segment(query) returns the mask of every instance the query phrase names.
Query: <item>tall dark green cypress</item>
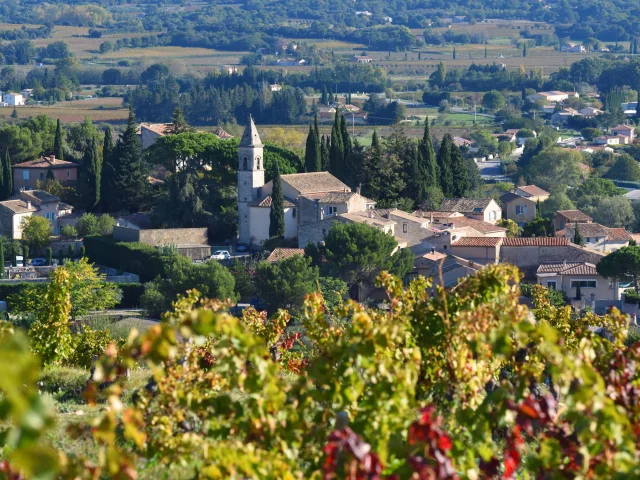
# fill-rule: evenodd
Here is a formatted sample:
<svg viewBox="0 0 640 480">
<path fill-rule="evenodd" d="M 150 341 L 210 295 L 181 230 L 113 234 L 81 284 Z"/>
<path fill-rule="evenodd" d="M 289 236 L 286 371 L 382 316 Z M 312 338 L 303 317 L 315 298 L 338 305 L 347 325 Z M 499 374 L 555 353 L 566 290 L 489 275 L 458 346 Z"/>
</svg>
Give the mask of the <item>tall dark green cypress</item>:
<svg viewBox="0 0 640 480">
<path fill-rule="evenodd" d="M 316 133 L 313 128 L 314 127 L 310 126 L 308 136 L 306 141 L 305 160 L 305 166 L 306 172 L 316 172 L 321 171 L 322 166 L 320 146 L 317 140 Z"/>
<path fill-rule="evenodd" d="M 326 105 L 330 104 L 329 103 L 328 93 L 326 85 L 323 85 L 323 88 L 321 96 L 321 104 Z"/>
<path fill-rule="evenodd" d="M 279 168 L 277 161 L 275 165 L 274 177 L 272 181 L 272 190 L 271 197 L 272 199 L 270 212 L 269 237 L 283 237 L 285 232 L 284 203 Z"/>
<path fill-rule="evenodd" d="M 0 243 L 0 279 L 4 279 L 5 277 L 5 262 L 4 257 L 5 259 L 4 252 L 4 245 Z"/>
<path fill-rule="evenodd" d="M 130 109 L 127 127 L 119 139 L 111 156 L 110 166 L 113 170 L 109 172 L 112 184 L 109 191 L 103 191 L 102 194 L 110 197 L 108 204 L 117 209 L 125 209 L 135 212 L 145 207 L 148 202 L 148 175 L 143 161 L 140 140 L 136 132 L 135 116 L 132 109 Z"/>
<path fill-rule="evenodd" d="M 453 143 L 452 138 L 450 134 L 445 134 L 441 143 L 437 159 L 440 185 L 443 193 L 446 198 L 454 197 L 455 191 L 453 184 L 453 175 L 451 163 L 451 151 Z"/>
<path fill-rule="evenodd" d="M 426 200 L 426 187 L 424 179 L 424 173 L 422 170 L 420 163 L 420 148 L 414 148 L 408 158 L 408 163 L 405 168 L 405 172 L 407 180 L 406 197 L 414 200 L 417 205 L 421 205 Z"/>
<path fill-rule="evenodd" d="M 420 166 L 423 173 L 423 180 L 426 188 L 435 186 L 439 186 L 437 162 L 432 139 L 430 133 L 430 129 L 428 121 L 426 121 L 422 140 L 420 141 L 418 150 L 419 156 Z"/>
<path fill-rule="evenodd" d="M 64 146 L 62 132 L 61 124 L 59 118 L 57 121 L 55 134 L 54 141 L 54 154 L 56 158 L 62 160 L 64 155 Z"/>
<path fill-rule="evenodd" d="M 86 147 L 83 158 L 82 173 L 82 192 L 85 198 L 86 205 L 89 210 L 94 210 L 99 203 L 101 192 L 101 180 L 102 162 L 100 158 L 96 139 L 94 137 L 90 144 Z"/>
<path fill-rule="evenodd" d="M 321 146 L 321 171 L 329 171 L 330 144 L 330 140 L 323 135 L 321 141 L 320 148 Z"/>
<path fill-rule="evenodd" d="M 458 198 L 466 197 L 470 192 L 471 188 L 471 184 L 469 170 L 467 163 L 458 146 L 452 143 L 451 150 L 451 166 L 453 181 L 453 195 Z"/>
<path fill-rule="evenodd" d="M 316 136 L 316 142 L 319 146 L 320 144 L 320 136 L 318 120 L 317 111 L 314 115 L 314 125 L 313 123 L 314 132 Z"/>
<path fill-rule="evenodd" d="M 13 195 L 13 174 L 12 163 L 10 157 L 9 150 L 7 149 L 3 160 L 4 162 L 3 174 L 4 180 L 3 192 L 6 197 L 7 198 Z"/>
<path fill-rule="evenodd" d="M 7 194 L 7 190 L 5 186 L 5 180 L 4 171 L 6 167 L 5 165 L 5 161 L 2 159 L 0 159 L 0 201 L 3 201 L 7 199 L 9 195 Z"/>
<path fill-rule="evenodd" d="M 342 142 L 342 137 L 340 123 L 340 119 L 337 109 L 336 112 L 334 122 L 331 133 L 331 144 L 329 158 L 329 172 L 338 178 L 341 179 L 344 165 L 344 150 Z"/>
</svg>

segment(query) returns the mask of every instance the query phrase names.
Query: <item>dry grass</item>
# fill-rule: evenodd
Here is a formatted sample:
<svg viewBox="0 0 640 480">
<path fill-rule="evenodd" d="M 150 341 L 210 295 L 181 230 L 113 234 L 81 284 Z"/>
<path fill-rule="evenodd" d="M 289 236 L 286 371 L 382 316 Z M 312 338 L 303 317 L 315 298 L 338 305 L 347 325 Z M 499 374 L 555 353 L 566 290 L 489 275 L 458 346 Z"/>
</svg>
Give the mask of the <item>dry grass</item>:
<svg viewBox="0 0 640 480">
<path fill-rule="evenodd" d="M 59 119 L 64 123 L 70 123 L 81 122 L 87 116 L 95 122 L 103 122 L 118 123 L 126 121 L 128 114 L 128 110 L 122 107 L 122 98 L 95 98 L 97 99 L 79 100 L 71 102 L 63 102 L 53 105 L 25 106 L 16 108 L 20 119 L 42 115 L 46 115 L 52 118 Z M 13 108 L 0 108 L 0 118 L 7 118 L 12 114 Z"/>
</svg>

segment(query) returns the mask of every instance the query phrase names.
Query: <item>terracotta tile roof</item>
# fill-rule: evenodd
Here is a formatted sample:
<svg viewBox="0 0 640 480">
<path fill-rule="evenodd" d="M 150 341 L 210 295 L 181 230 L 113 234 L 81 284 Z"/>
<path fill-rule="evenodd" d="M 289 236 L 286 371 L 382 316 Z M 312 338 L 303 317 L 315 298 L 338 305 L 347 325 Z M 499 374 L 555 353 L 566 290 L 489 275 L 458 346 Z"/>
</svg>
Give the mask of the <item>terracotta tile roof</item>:
<svg viewBox="0 0 640 480">
<path fill-rule="evenodd" d="M 32 212 L 36 212 L 38 210 L 33 205 L 28 209 L 27 204 L 24 200 L 8 200 L 0 202 L 0 205 L 8 209 L 16 214 L 20 214 Z"/>
<path fill-rule="evenodd" d="M 302 194 L 329 192 L 350 192 L 351 189 L 345 184 L 328 172 L 314 172 L 312 173 L 286 174 L 281 176 L 281 181 L 285 182 Z"/>
<path fill-rule="evenodd" d="M 522 191 L 531 196 L 548 196 L 551 194 L 550 193 L 546 191 L 535 185 L 530 185 L 526 186 L 518 187 L 518 190 Z"/>
<path fill-rule="evenodd" d="M 336 204 L 347 203 L 357 193 L 353 192 L 330 192 L 325 194 L 319 198 L 320 203 L 332 204 Z"/>
<path fill-rule="evenodd" d="M 617 130 L 633 131 L 634 129 L 634 128 L 629 126 L 623 125 L 619 125 L 611 129 L 612 131 Z"/>
<path fill-rule="evenodd" d="M 564 210 L 562 211 L 557 211 L 556 214 L 561 216 L 571 222 L 591 222 L 592 218 L 586 214 L 578 210 Z"/>
<path fill-rule="evenodd" d="M 213 131 L 212 133 L 221 139 L 227 139 L 232 138 L 234 137 L 220 127 L 216 127 Z"/>
<path fill-rule="evenodd" d="M 390 219 L 390 215 L 394 216 L 399 217 L 410 222 L 421 224 L 429 224 L 429 218 L 424 218 L 418 217 L 409 213 L 396 209 L 372 209 L 367 211 L 367 213 L 373 213 L 374 216 L 387 219 Z"/>
<path fill-rule="evenodd" d="M 304 249 L 294 248 L 275 248 L 272 252 L 267 259 L 267 261 L 273 263 L 278 262 L 297 255 L 304 255 Z"/>
<path fill-rule="evenodd" d="M 438 252 L 430 252 L 419 257 L 419 258 L 425 259 L 431 261 L 437 261 L 447 257 L 447 254 L 442 253 Z"/>
<path fill-rule="evenodd" d="M 507 232 L 507 228 L 500 227 L 487 222 L 481 220 L 477 220 L 464 217 L 454 217 L 448 221 L 456 228 L 470 227 L 471 228 L 482 234 L 487 234 L 501 232 Z"/>
<path fill-rule="evenodd" d="M 350 221 L 359 223 L 363 223 L 376 226 L 386 226 L 395 225 L 397 222 L 383 218 L 374 216 L 372 217 L 369 216 L 368 212 L 360 212 L 358 213 L 348 213 L 340 214 L 336 217 L 345 219 Z"/>
<path fill-rule="evenodd" d="M 458 212 L 454 212 L 432 211 L 428 211 L 416 210 L 411 214 L 418 217 L 430 218 L 431 214 L 435 218 L 453 218 L 457 216 L 462 216 Z"/>
<path fill-rule="evenodd" d="M 272 196 L 267 196 L 266 198 L 260 199 L 254 201 L 249 204 L 250 207 L 260 207 L 264 208 L 271 207 L 272 203 Z M 285 208 L 291 207 L 295 207 L 295 204 L 285 198 L 283 204 Z"/>
<path fill-rule="evenodd" d="M 480 199 L 458 198 L 451 199 L 445 199 L 441 205 L 440 210 L 444 212 L 476 213 L 481 213 L 488 207 L 492 200 L 490 199 Z"/>
<path fill-rule="evenodd" d="M 20 192 L 11 199 L 21 199 L 27 201 L 31 201 L 35 204 L 39 204 L 54 203 L 60 202 L 60 198 L 56 196 L 41 190 L 25 190 Z"/>
<path fill-rule="evenodd" d="M 539 246 L 568 246 L 570 243 L 567 238 L 557 237 L 529 237 L 525 238 L 517 237 L 511 238 L 504 238 L 502 245 L 505 246 L 516 247 Z"/>
<path fill-rule="evenodd" d="M 142 123 L 139 127 L 139 132 L 140 134 L 143 128 L 150 131 L 162 136 L 167 135 L 170 131 L 173 125 L 174 124 L 168 123 Z"/>
<path fill-rule="evenodd" d="M 599 224 L 595 223 L 578 223 L 578 229 L 582 237 L 603 238 L 607 236 L 607 228 Z M 569 234 L 568 235 L 572 237 L 575 236 L 575 224 L 567 224 L 565 228 L 565 235 Z"/>
<path fill-rule="evenodd" d="M 539 266 L 536 273 L 539 274 L 545 274 L 554 273 L 560 275 L 597 275 L 597 271 L 594 264 L 582 262 L 583 263 L 558 262 L 560 263 L 544 263 Z"/>
<path fill-rule="evenodd" d="M 456 241 L 457 242 L 452 243 L 452 247 L 494 247 L 500 244 L 504 239 L 500 237 L 463 237 Z"/>
<path fill-rule="evenodd" d="M 38 168 L 47 169 L 66 168 L 79 167 L 76 163 L 66 161 L 53 158 L 51 157 L 40 157 L 39 159 L 33 160 L 28 161 L 13 165 L 13 167 L 26 168 Z"/>
<path fill-rule="evenodd" d="M 633 239 L 632 235 L 628 232 L 627 232 L 625 228 L 607 228 L 607 236 L 608 240 L 615 241 L 629 241 Z"/>
</svg>

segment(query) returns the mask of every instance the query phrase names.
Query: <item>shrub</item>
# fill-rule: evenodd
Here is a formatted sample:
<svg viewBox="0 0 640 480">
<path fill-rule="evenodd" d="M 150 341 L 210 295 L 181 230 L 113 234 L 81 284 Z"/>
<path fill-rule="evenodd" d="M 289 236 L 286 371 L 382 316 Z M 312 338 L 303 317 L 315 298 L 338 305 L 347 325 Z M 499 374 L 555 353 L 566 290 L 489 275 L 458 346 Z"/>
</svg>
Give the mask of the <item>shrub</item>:
<svg viewBox="0 0 640 480">
<path fill-rule="evenodd" d="M 88 326 L 84 326 L 81 332 L 74 336 L 74 348 L 69 360 L 69 364 L 75 366 L 87 369 L 91 367 L 92 360 L 94 355 L 99 356 L 103 354 L 108 346 L 113 340 L 112 336 L 109 330 L 95 330 Z"/>
<path fill-rule="evenodd" d="M 89 378 L 89 373 L 86 369 L 67 367 L 52 367 L 43 371 L 39 378 L 38 385 L 41 391 L 48 393 L 61 402 L 83 402 L 83 392 Z"/>
<path fill-rule="evenodd" d="M 120 302 L 117 306 L 120 308 L 133 308 L 141 306 L 141 297 L 144 293 L 145 289 L 143 284 L 139 283 L 132 283 L 122 284 L 120 283 L 116 285 L 121 289 L 122 293 L 122 298 Z"/>
</svg>

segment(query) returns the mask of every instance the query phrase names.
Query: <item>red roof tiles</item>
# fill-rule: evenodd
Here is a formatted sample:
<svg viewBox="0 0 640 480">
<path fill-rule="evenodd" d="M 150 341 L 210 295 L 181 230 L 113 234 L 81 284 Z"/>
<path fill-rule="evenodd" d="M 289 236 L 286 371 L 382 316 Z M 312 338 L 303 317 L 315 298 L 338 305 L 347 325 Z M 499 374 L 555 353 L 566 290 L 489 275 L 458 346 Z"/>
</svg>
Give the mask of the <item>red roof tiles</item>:
<svg viewBox="0 0 640 480">
<path fill-rule="evenodd" d="M 502 245 L 505 246 L 517 247 L 538 246 L 568 246 L 570 243 L 567 238 L 553 237 L 528 237 L 526 238 L 515 237 L 511 238 L 504 238 Z"/>
<path fill-rule="evenodd" d="M 453 243 L 452 242 L 452 247 L 494 247 L 500 244 L 500 242 L 505 239 L 499 237 L 463 237 Z"/>
</svg>

